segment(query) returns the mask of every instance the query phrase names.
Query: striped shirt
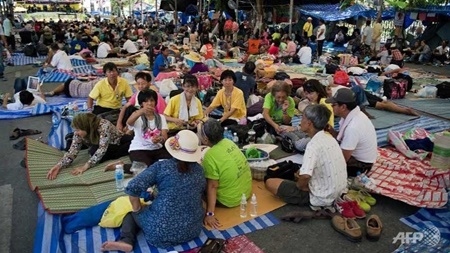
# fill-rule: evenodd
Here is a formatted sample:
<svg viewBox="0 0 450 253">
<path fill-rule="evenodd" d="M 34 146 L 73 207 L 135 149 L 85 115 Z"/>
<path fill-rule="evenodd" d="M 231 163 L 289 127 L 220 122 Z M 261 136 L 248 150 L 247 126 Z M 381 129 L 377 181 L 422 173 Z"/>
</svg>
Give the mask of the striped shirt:
<svg viewBox="0 0 450 253">
<path fill-rule="evenodd" d="M 346 163 L 341 149 L 337 141 L 330 135 L 321 130 L 313 136 L 311 140 L 307 145 L 303 160 L 303 164 L 299 172 L 300 175 L 307 175 L 311 176 L 309 183 L 310 195 L 310 203 L 314 206 L 328 206 L 332 205 L 333 201 L 341 195 L 346 190 L 347 184 L 347 176 Z"/>
</svg>

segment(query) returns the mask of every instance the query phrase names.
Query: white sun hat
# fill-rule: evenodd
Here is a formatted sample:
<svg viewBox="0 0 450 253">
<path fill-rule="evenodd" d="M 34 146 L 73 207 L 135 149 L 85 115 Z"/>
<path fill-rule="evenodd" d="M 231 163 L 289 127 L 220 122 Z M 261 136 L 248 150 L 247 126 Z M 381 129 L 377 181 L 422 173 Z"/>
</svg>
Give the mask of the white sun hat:
<svg viewBox="0 0 450 253">
<path fill-rule="evenodd" d="M 202 154 L 201 150 L 198 145 L 199 141 L 198 136 L 193 132 L 189 130 L 182 130 L 174 136 L 167 139 L 165 143 L 165 147 L 168 152 L 175 158 L 182 161 L 191 162 L 198 162 L 201 158 Z"/>
</svg>

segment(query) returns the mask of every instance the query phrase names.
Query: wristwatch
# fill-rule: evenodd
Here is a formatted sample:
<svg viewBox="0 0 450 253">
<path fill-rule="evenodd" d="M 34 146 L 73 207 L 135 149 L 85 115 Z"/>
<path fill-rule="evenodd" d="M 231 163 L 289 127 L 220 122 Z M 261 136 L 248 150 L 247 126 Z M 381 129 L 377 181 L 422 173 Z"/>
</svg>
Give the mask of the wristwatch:
<svg viewBox="0 0 450 253">
<path fill-rule="evenodd" d="M 206 216 L 214 216 L 214 212 L 208 212 L 207 211 Z"/>
</svg>

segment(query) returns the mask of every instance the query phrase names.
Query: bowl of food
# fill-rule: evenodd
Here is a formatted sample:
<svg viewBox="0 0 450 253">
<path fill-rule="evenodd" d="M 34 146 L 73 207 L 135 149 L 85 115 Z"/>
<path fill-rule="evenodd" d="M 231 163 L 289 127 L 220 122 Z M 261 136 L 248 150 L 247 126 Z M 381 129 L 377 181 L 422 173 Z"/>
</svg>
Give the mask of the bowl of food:
<svg viewBox="0 0 450 253">
<path fill-rule="evenodd" d="M 244 155 L 247 159 L 247 161 L 252 162 L 257 161 L 261 161 L 269 159 L 269 154 L 265 151 L 261 149 L 259 149 L 255 147 L 249 147 L 251 148 L 243 149 L 242 150 L 242 151 Z"/>
</svg>

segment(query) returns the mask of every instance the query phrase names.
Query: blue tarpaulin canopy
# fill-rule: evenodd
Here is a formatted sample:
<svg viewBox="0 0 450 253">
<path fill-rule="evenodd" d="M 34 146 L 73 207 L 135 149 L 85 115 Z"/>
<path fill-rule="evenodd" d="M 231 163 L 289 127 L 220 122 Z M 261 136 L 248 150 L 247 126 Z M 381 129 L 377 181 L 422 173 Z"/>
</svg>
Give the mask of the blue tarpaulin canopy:
<svg viewBox="0 0 450 253">
<path fill-rule="evenodd" d="M 340 10 L 340 4 L 310 4 L 306 5 L 302 5 L 301 7 L 296 7 L 297 11 L 306 16 L 310 16 L 315 18 L 322 19 L 325 21 L 335 21 L 344 20 L 349 18 L 361 16 L 369 18 L 373 18 L 377 16 L 377 11 L 369 8 L 363 5 L 356 4 L 344 10 Z M 382 17 L 384 19 L 390 19 L 394 18 L 395 11 L 392 8 L 383 12 Z"/>
</svg>

